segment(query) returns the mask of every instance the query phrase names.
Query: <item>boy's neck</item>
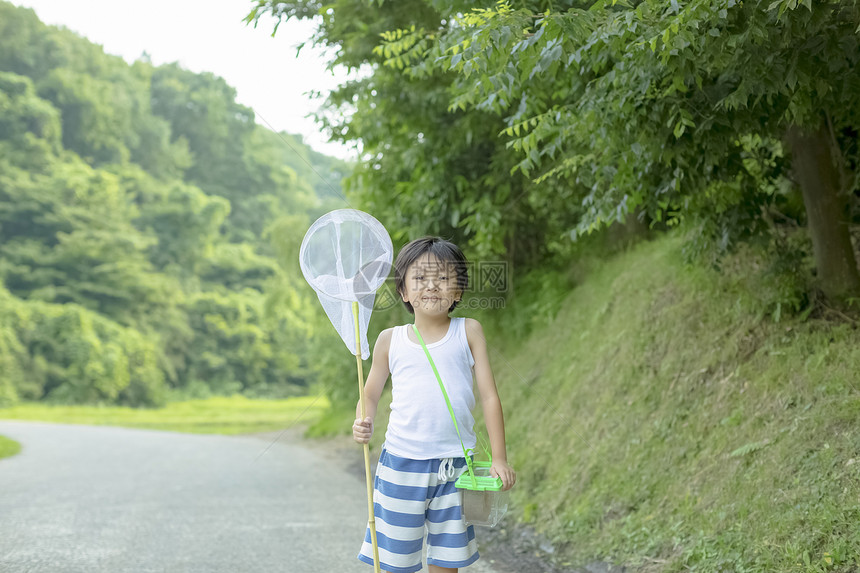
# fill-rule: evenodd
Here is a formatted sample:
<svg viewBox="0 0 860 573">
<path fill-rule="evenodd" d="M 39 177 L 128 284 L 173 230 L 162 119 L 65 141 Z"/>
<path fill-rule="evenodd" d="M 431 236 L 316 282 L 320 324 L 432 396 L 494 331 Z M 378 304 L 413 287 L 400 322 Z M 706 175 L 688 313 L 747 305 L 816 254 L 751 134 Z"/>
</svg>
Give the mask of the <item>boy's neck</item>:
<svg viewBox="0 0 860 573">
<path fill-rule="evenodd" d="M 415 324 L 419 331 L 430 332 L 435 332 L 441 330 L 446 330 L 450 326 L 451 318 L 447 315 L 431 316 L 415 314 Z"/>
</svg>

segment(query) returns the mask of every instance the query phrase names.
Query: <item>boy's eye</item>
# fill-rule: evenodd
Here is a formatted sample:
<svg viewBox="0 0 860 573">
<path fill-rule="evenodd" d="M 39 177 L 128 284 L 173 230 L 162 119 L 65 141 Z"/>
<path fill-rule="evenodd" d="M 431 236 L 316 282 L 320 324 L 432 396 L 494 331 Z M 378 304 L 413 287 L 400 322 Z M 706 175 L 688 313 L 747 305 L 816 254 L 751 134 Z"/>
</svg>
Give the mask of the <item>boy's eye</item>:
<svg viewBox="0 0 860 573">
<path fill-rule="evenodd" d="M 447 280 L 448 277 L 444 275 L 440 276 L 439 275 L 439 280 Z"/>
</svg>

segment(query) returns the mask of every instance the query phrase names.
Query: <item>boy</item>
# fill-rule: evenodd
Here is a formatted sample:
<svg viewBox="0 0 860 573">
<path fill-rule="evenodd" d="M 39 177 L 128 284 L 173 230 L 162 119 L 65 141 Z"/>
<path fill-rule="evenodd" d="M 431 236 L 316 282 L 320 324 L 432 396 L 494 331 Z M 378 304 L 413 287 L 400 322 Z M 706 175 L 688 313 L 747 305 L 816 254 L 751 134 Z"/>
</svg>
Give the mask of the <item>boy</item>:
<svg viewBox="0 0 860 573">
<path fill-rule="evenodd" d="M 438 237 L 424 237 L 406 245 L 395 260 L 395 285 L 408 311 L 415 315 L 415 324 L 432 355 L 449 396 L 460 431 L 459 438 L 428 359 L 410 324 L 384 330 L 378 337 L 365 388 L 367 417 L 361 421 L 359 404 L 353 430 L 355 442 L 367 443 L 371 438 L 378 402 L 389 373 L 392 377 L 391 414 L 375 481 L 374 502 L 381 567 L 388 573 L 412 573 L 421 569 L 421 550 L 426 527 L 428 544 L 427 560 L 430 573 L 453 573 L 479 559 L 473 527 L 465 524 L 454 482 L 467 468 L 460 439 L 468 450 L 475 447 L 474 419 L 471 412 L 475 404 L 472 375 L 476 380 L 492 449 L 491 475 L 501 478 L 505 491 L 515 484 L 516 474 L 507 462 L 503 413 L 488 357 L 486 343 L 480 323 L 474 319 L 448 317 L 458 304 L 468 283 L 467 262 L 459 247 Z M 373 565 L 369 530 L 358 559 Z"/>
</svg>

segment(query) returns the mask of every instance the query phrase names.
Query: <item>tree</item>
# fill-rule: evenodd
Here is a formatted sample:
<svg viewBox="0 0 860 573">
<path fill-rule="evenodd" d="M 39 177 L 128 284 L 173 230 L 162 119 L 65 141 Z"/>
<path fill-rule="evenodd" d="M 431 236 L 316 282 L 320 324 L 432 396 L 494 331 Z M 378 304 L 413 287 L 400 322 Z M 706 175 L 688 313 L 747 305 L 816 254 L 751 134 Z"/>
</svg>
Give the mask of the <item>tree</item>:
<svg viewBox="0 0 860 573">
<path fill-rule="evenodd" d="M 25 164 L 36 170 L 44 168 L 48 159 L 58 153 L 61 148 L 61 126 L 58 111 L 48 102 L 38 97 L 32 82 L 29 78 L 12 73 L 0 71 L 0 151 L 4 162 Z"/>
<path fill-rule="evenodd" d="M 157 321 L 165 302 L 173 298 L 177 285 L 165 276 L 155 273 L 147 257 L 147 251 L 154 242 L 152 238 L 136 230 L 132 224 L 136 211 L 116 176 L 93 169 L 79 161 L 68 163 L 54 163 L 46 173 L 31 175 L 15 167 L 0 175 L 0 276 L 8 289 L 16 295 L 58 303 L 73 302 L 98 311 L 125 325 L 142 325 Z"/>
<path fill-rule="evenodd" d="M 860 17 L 856 0 L 743 2 L 718 0 L 560 2 L 472 3 L 416 1 L 357 6 L 339 1 L 326 5 L 316 41 L 339 48 L 334 63 L 365 68 L 369 74 L 335 93 L 330 102 L 338 111 L 356 110 L 343 121 L 329 120 L 335 139 L 361 138 L 368 162 L 352 180 L 375 208 L 384 209 L 382 196 L 396 190 L 428 210 L 421 215 L 401 200 L 391 215 L 398 221 L 440 213 L 446 219 L 453 207 L 482 196 L 474 215 L 492 219 L 499 232 L 520 237 L 525 226 L 509 214 L 518 211 L 530 225 L 551 230 L 544 240 L 559 243 L 633 216 L 660 225 L 697 222 L 714 235 L 711 243 L 721 246 L 772 230 L 773 213 L 792 201 L 788 177 L 803 191 L 821 289 L 833 299 L 860 293 L 860 282 L 848 232 L 847 203 L 856 203 L 860 77 L 857 72 Z M 487 189 L 471 186 L 477 178 L 465 173 L 470 188 L 456 187 L 458 169 L 445 161 L 444 144 L 456 146 L 456 135 L 479 135 L 471 144 L 494 146 L 492 134 L 464 129 L 473 118 L 483 126 L 496 127 L 513 158 L 499 154 L 491 172 L 515 171 L 507 181 L 523 191 L 513 208 L 485 198 L 497 191 L 498 179 Z M 320 7 L 316 2 L 258 0 L 249 21 L 266 11 L 279 18 L 307 17 Z M 453 178 L 422 181 L 418 189 L 409 186 L 433 165 L 409 154 L 433 157 Z M 463 157 L 473 165 L 482 159 L 465 153 Z M 446 132 L 454 117 L 458 126 Z"/>
<path fill-rule="evenodd" d="M 450 109 L 450 91 L 455 74 L 429 65 L 405 73 L 396 65 L 387 65 L 381 33 L 413 26 L 426 36 L 407 49 L 420 50 L 430 44 L 433 32 L 443 30 L 457 12 L 457 4 L 413 0 L 385 3 L 357 3 L 344 0 L 326 5 L 315 41 L 337 49 L 332 64 L 363 70 L 359 78 L 335 90 L 328 99 L 328 110 L 320 117 L 332 138 L 345 143 L 360 143 L 364 157 L 345 182 L 351 203 L 371 211 L 391 232 L 396 245 L 427 232 L 452 237 L 468 245 L 471 256 L 478 258 L 506 257 L 518 263 L 534 264 L 560 247 L 561 239 L 573 221 L 567 189 L 552 182 L 536 185 L 521 173 L 509 173 L 517 155 L 497 135 L 505 126 L 501 118 L 481 110 Z M 260 0 L 248 18 L 251 23 L 265 12 L 280 18 L 315 16 L 318 3 Z"/>
<path fill-rule="evenodd" d="M 148 258 L 158 270 L 179 277 L 184 280 L 199 274 L 203 262 L 211 256 L 221 239 L 221 229 L 230 211 L 230 202 L 220 197 L 207 195 L 197 187 L 177 180 L 160 181 L 136 166 L 128 166 L 117 170 L 117 175 L 130 200 L 137 208 L 137 214 L 132 223 L 140 231 L 157 239 L 148 249 Z"/>
<path fill-rule="evenodd" d="M 130 107 L 123 94 L 113 82 L 63 68 L 52 70 L 40 87 L 40 96 L 52 102 L 60 112 L 63 123 L 63 147 L 77 153 L 91 164 L 118 163 L 128 161 L 130 154 L 125 142 L 125 135 L 131 131 L 131 118 Z"/>
<path fill-rule="evenodd" d="M 186 141 L 192 160 L 186 171 L 186 177 L 208 194 L 227 198 L 231 204 L 231 218 L 238 240 L 252 240 L 254 221 L 262 215 L 250 205 L 254 193 L 244 159 L 246 139 L 254 128 L 254 116 L 250 109 L 235 102 L 236 91 L 222 79 L 210 73 L 198 74 L 182 69 L 176 63 L 154 69 L 151 76 L 151 105 L 153 113 L 169 122 L 173 142 Z"/>
<path fill-rule="evenodd" d="M 16 6 L 7 2 L 0 2 L 0 69 L 28 77 L 36 81 L 42 79 L 49 69 L 59 64 L 56 54 L 57 36 L 47 33 L 48 27 L 39 20 L 32 9 Z"/>
<path fill-rule="evenodd" d="M 543 180 L 560 179 L 575 187 L 584 209 L 574 232 L 587 232 L 637 212 L 654 220 L 676 222 L 690 216 L 720 218 L 719 212 L 690 212 L 702 195 L 718 197 L 725 185 L 740 187 L 734 205 L 747 210 L 746 225 L 762 226 L 762 210 L 780 199 L 770 192 L 787 172 L 802 189 L 821 287 L 833 299 L 860 294 L 860 279 L 848 232 L 846 198 L 858 192 L 856 134 L 860 125 L 860 39 L 857 34 L 860 12 L 855 1 L 801 2 L 794 0 L 740 3 L 735 0 L 701 0 L 664 2 L 649 0 L 637 3 L 601 1 L 589 6 L 572 2 L 558 12 L 515 9 L 504 3 L 464 15 L 457 24 L 439 32 L 410 31 L 390 38 L 384 47 L 394 64 L 439 66 L 460 73 L 452 88 L 452 106 L 492 111 L 505 119 L 509 144 L 522 153 L 517 169 Z M 417 53 L 408 46 L 420 44 L 415 35 L 434 40 Z M 786 169 L 766 169 L 776 158 Z"/>
<path fill-rule="evenodd" d="M 12 385 L 13 392 L 5 391 L 6 402 L 13 402 L 19 398 L 32 400 L 45 399 L 59 403 L 120 403 L 132 406 L 162 406 L 167 398 L 163 375 L 156 362 L 156 348 L 154 342 L 132 328 L 125 328 L 96 313 L 72 304 L 62 305 L 17 299 L 0 286 L 0 363 L 11 368 L 3 370 L 3 380 L 0 384 L 0 402 L 4 397 L 4 385 Z"/>
</svg>

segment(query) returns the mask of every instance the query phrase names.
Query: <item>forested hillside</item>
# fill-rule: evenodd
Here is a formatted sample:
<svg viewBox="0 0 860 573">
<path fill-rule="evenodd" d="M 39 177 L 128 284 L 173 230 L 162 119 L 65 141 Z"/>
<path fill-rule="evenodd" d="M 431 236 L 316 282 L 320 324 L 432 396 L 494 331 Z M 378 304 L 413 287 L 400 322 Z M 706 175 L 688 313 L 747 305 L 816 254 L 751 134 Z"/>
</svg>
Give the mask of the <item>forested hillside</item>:
<svg viewBox="0 0 860 573">
<path fill-rule="evenodd" d="M 253 110 L 235 103 L 235 90 L 214 74 L 195 74 L 175 65 L 154 66 L 143 59 L 131 65 L 71 31 L 43 25 L 32 11 L 0 1 L 0 406 L 26 400 L 76 403 L 162 404 L 170 396 L 205 396 L 211 393 L 274 397 L 303 393 L 312 379 L 306 351 L 314 320 L 296 287 L 293 250 L 310 221 L 336 204 L 345 165 L 311 150 L 297 136 L 269 131 L 255 124 Z"/>
</svg>

